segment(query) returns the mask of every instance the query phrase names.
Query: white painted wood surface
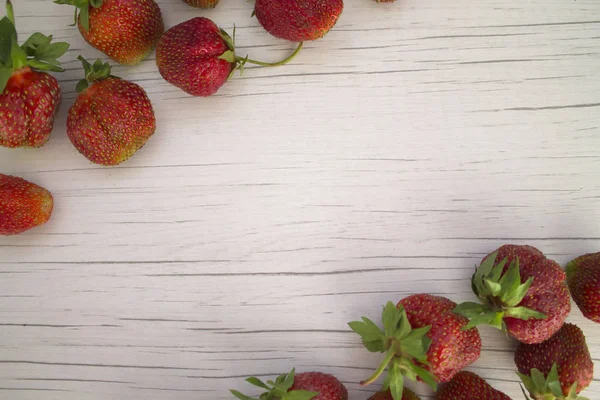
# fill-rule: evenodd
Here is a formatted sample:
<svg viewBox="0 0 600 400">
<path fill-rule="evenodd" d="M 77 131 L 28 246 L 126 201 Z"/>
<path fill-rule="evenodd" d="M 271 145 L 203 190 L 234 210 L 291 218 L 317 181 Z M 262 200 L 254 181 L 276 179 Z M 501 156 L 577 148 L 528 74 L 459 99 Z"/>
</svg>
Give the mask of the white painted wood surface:
<svg viewBox="0 0 600 400">
<path fill-rule="evenodd" d="M 381 304 L 418 292 L 441 294 L 460 302 L 471 298 L 468 279 L 481 256 L 506 242 L 533 244 L 562 264 L 578 254 L 600 250 L 600 3 L 596 0 L 403 0 L 386 5 L 367 0 L 348 0 L 341 20 L 324 40 L 310 43 L 292 64 L 278 68 L 251 68 L 208 99 L 190 97 L 160 79 L 152 56 L 136 68 L 116 66 L 113 73 L 141 84 L 148 92 L 157 112 L 158 132 L 134 158 L 117 168 L 93 166 L 72 147 L 64 131 L 66 113 L 75 98 L 74 87 L 82 73 L 76 55 L 94 58 L 102 55 L 87 45 L 71 24 L 72 9 L 44 0 L 13 0 L 22 38 L 38 29 L 72 43 L 65 58 L 68 71 L 60 76 L 65 99 L 51 140 L 42 150 L 0 150 L 0 172 L 22 176 L 52 190 L 57 205 L 51 223 L 20 236 L 0 238 L 0 398 L 4 400 L 229 399 L 228 388 L 249 389 L 242 379 L 249 375 L 269 376 L 291 369 L 334 372 L 351 390 L 351 399 L 364 399 L 377 387 L 361 388 L 355 383 L 368 375 L 380 358 L 365 352 L 345 323 L 362 315 L 378 318 Z M 231 32 L 235 22 L 241 53 L 274 61 L 292 50 L 294 45 L 269 37 L 251 16 L 252 2 L 225 0 L 213 11 L 194 10 L 178 0 L 159 1 L 167 27 L 195 16 L 206 15 Z M 501 333 L 483 328 L 484 352 L 472 369 L 517 400 L 521 397 L 512 361 L 513 346 Z M 595 361 L 600 357 L 600 328 L 583 319 L 576 308 L 569 319 L 584 328 Z M 600 396 L 599 372 L 587 393 L 592 400 Z M 426 399 L 433 398 L 424 386 L 412 385 Z"/>
</svg>

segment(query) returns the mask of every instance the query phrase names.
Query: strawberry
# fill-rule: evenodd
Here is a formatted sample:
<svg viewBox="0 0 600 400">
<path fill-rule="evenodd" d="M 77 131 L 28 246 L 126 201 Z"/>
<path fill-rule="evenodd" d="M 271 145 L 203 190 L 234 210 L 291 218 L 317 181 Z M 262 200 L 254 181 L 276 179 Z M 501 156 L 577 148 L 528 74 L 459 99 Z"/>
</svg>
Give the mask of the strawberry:
<svg viewBox="0 0 600 400">
<path fill-rule="evenodd" d="M 520 376 L 526 388 L 535 400 L 552 400 L 556 399 L 567 400 L 586 400 L 586 398 L 576 395 L 591 384 L 594 367 L 582 330 L 575 325 L 566 322 L 560 330 L 542 344 L 519 344 L 514 357 Z"/>
<path fill-rule="evenodd" d="M 224 31 L 218 28 L 216 24 L 209 19 L 201 17 L 197 17 L 170 28 L 161 38 L 157 45 L 156 58 L 157 65 L 160 73 L 166 81 L 194 96 L 209 96 L 217 92 L 220 87 L 230 78 L 236 69 L 242 69 L 246 62 L 266 66 L 273 66 L 282 65 L 291 61 L 303 46 L 299 45 L 292 55 L 282 61 L 275 63 L 266 63 L 236 56 L 235 51 L 234 40 Z"/>
<path fill-rule="evenodd" d="M 600 253 L 591 253 L 579 257 L 569 262 L 566 269 L 567 279 L 568 285 L 572 296 L 575 302 L 585 317 L 597 323 L 600 323 Z"/>
<path fill-rule="evenodd" d="M 206 9 L 215 8 L 216 6 L 219 2 L 219 0 L 182 0 L 189 5 L 197 8 Z"/>
<path fill-rule="evenodd" d="M 266 384 L 256 377 L 251 377 L 246 379 L 247 382 L 253 385 L 266 390 L 258 399 L 262 400 L 348 400 L 348 394 L 347 390 L 341 382 L 333 376 L 328 374 L 317 372 L 311 372 L 296 374 L 293 368 L 290 373 L 278 376 L 275 382 L 268 380 Z M 235 390 L 231 390 L 231 393 L 240 400 L 257 400 L 257 398 L 247 396 Z"/>
<path fill-rule="evenodd" d="M 0 20 L 0 85 L 0 146 L 12 148 L 21 147 L 41 147 L 47 142 L 52 131 L 55 117 L 61 100 L 61 92 L 57 79 L 43 71 L 51 71 L 60 72 L 64 71 L 57 59 L 63 55 L 70 46 L 65 42 L 52 43 L 52 36 L 46 36 L 40 33 L 35 33 L 30 36 L 23 45 L 19 47 L 14 22 L 14 15 L 11 1 L 6 2 L 7 16 Z"/>
<path fill-rule="evenodd" d="M 93 47 L 99 50 L 120 64 L 133 65 L 143 60 L 155 46 L 158 40 L 165 30 L 160 8 L 154 0 L 55 0 L 55 3 L 75 6 L 75 21 L 84 39 Z"/>
<path fill-rule="evenodd" d="M 414 380 L 418 378 L 436 389 L 438 382 L 447 382 L 458 372 L 478 359 L 481 351 L 481 340 L 477 329 L 463 330 L 468 322 L 466 318 L 451 312 L 457 304 L 446 298 L 425 294 L 411 295 L 395 305 L 389 301 L 383 309 L 382 317 L 384 328 L 383 330 L 367 318 L 349 323 L 350 328 L 361 336 L 364 346 L 371 352 L 381 352 L 386 354 L 385 358 L 373 375 L 360 384 L 365 385 L 372 383 L 388 368 L 388 375 L 384 384 L 384 390 L 390 389 L 393 400 L 401 400 L 403 395 L 404 377 Z"/>
<path fill-rule="evenodd" d="M 161 38 L 158 43 L 156 53 L 156 62 L 160 73 L 166 81 L 180 88 L 189 94 L 196 96 L 208 96 L 214 94 L 226 81 L 237 63 L 235 59 L 228 60 L 223 54 L 233 51 L 217 26 L 207 18 L 197 17 L 170 28 Z"/>
<path fill-rule="evenodd" d="M 390 390 L 389 389 L 387 390 L 382 392 L 378 392 L 371 396 L 368 400 L 393 400 Z M 420 400 L 420 398 L 413 392 L 409 389 L 405 387 L 403 393 L 401 400 Z"/>
<path fill-rule="evenodd" d="M 507 395 L 495 389 L 491 386 L 482 378 L 472 372 L 462 371 L 455 375 L 451 381 L 443 386 L 436 396 L 436 400 L 512 400 Z"/>
<path fill-rule="evenodd" d="M 256 0 L 254 14 L 262 26 L 273 36 L 290 41 L 299 42 L 320 39 L 334 26 L 343 10 L 343 0 Z"/>
<path fill-rule="evenodd" d="M 495 252 L 485 257 L 472 278 L 472 289 L 482 303 L 467 302 L 458 306 L 454 311 L 472 320 L 467 327 L 472 327 L 481 324 L 488 324 L 507 331 L 511 336 L 524 343 L 539 343 L 549 338 L 561 327 L 570 311 L 570 299 L 564 271 L 557 263 L 547 258 L 538 250 L 530 246 L 504 245 Z"/>
<path fill-rule="evenodd" d="M 77 88 L 79 94 L 74 104 L 69 111 L 67 122 L 67 133 L 71 141 L 78 151 L 94 163 L 110 166 L 118 164 L 126 160 L 142 147 L 153 134 L 155 130 L 155 118 L 151 103 L 144 90 L 136 84 L 110 75 L 111 66 L 98 60 L 92 65 L 80 56 L 85 72 L 85 78 L 78 83 Z"/>
<path fill-rule="evenodd" d="M 0 235 L 15 235 L 45 223 L 50 219 L 53 207 L 53 197 L 49 191 L 39 186 L 18 177 L 0 174 Z"/>
</svg>

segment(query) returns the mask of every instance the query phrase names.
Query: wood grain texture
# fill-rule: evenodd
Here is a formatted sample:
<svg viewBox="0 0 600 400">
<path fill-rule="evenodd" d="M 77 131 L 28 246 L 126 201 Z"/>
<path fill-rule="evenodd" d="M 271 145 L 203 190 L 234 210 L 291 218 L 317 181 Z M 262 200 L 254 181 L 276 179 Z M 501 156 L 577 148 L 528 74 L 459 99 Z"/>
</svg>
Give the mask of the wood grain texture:
<svg viewBox="0 0 600 400">
<path fill-rule="evenodd" d="M 308 44 L 292 64 L 279 68 L 249 68 L 208 99 L 190 97 L 161 79 L 152 56 L 135 68 L 115 66 L 114 74 L 141 84 L 148 92 L 157 112 L 158 132 L 129 162 L 111 169 L 94 166 L 76 152 L 65 135 L 65 120 L 81 70 L 76 55 L 94 58 L 103 55 L 88 46 L 71 24 L 72 10 L 45 0 L 13 0 L 22 38 L 38 29 L 72 43 L 65 58 L 68 71 L 59 75 L 65 98 L 51 141 L 42 150 L 0 150 L 0 172 L 22 176 L 53 191 L 57 205 L 51 223 L 20 236 L 0 238 L 0 398 L 9 400 L 230 399 L 227 388 L 248 389 L 242 379 L 248 375 L 269 376 L 296 368 L 335 373 L 349 388 L 352 400 L 364 399 L 377 387 L 361 388 L 357 385 L 377 363 L 378 357 L 366 353 L 345 323 L 362 315 L 377 318 L 382 304 L 419 291 L 445 295 L 456 301 L 470 299 L 468 279 L 480 257 L 506 242 L 532 244 L 563 264 L 579 254 L 600 250 L 600 3 L 596 0 L 490 0 L 482 1 L 402 0 L 386 5 L 367 0 L 348 0 L 341 20 L 325 39 Z M 178 0 L 159 0 L 168 27 L 195 16 L 206 15 L 231 32 L 236 23 L 240 53 L 274 61 L 292 50 L 294 45 L 269 37 L 251 16 L 252 2 L 225 0 L 213 11 L 194 10 Z M 500 333 L 484 327 L 482 357 L 471 369 L 514 398 L 521 398 L 511 352 L 515 347 Z M 569 319 L 585 329 L 594 360 L 600 359 L 600 329 L 575 310 Z M 599 372 L 587 393 L 592 400 L 600 396 Z M 434 398 L 424 386 L 412 385 L 425 400 Z"/>
</svg>

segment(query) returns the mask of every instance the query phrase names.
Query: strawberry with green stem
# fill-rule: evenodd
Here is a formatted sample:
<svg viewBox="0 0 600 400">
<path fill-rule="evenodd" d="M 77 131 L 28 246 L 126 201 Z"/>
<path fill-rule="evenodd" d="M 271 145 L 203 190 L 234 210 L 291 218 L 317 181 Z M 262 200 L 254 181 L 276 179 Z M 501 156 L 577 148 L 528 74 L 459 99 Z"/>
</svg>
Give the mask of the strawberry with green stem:
<svg viewBox="0 0 600 400">
<path fill-rule="evenodd" d="M 348 392 L 342 383 L 332 375 L 318 372 L 309 372 L 296 374 L 293 368 L 290 373 L 279 375 L 275 381 L 268 380 L 266 383 L 255 377 L 249 377 L 245 381 L 266 391 L 257 398 L 245 395 L 235 390 L 230 390 L 233 395 L 241 400 L 348 400 Z"/>
<path fill-rule="evenodd" d="M 58 60 L 69 48 L 69 44 L 62 42 L 52 43 L 52 36 L 47 36 L 38 32 L 34 33 L 19 47 L 12 3 L 8 0 L 6 4 L 7 16 L 0 20 L 0 146 L 12 148 L 21 147 L 42 147 L 48 140 L 53 128 L 55 116 L 61 101 L 61 91 L 57 80 L 45 71 L 60 72 L 64 71 Z"/>
<path fill-rule="evenodd" d="M 285 64 L 292 60 L 302 48 L 301 42 L 294 52 L 282 61 L 271 63 L 254 60 L 247 57 L 237 56 L 235 52 L 235 27 L 233 38 L 209 19 L 201 17 L 197 17 L 179 24 L 169 29 L 161 38 L 157 45 L 156 62 L 160 73 L 166 81 L 194 96 L 209 96 L 217 92 L 220 87 L 233 75 L 234 71 L 238 69 L 242 71 L 245 64 L 249 63 L 264 66 L 277 66 Z"/>
<path fill-rule="evenodd" d="M 361 383 L 361 385 L 371 384 L 381 376 L 387 368 L 388 372 L 383 387 L 384 391 L 389 389 L 394 400 L 401 400 L 403 396 L 405 377 L 413 381 L 421 380 L 436 390 L 438 382 L 447 382 L 460 370 L 478 359 L 481 351 L 481 340 L 477 329 L 462 330 L 468 323 L 467 319 L 451 311 L 457 305 L 450 300 L 442 297 L 425 294 L 411 295 L 400 301 L 397 306 L 388 301 L 382 312 L 383 330 L 367 318 L 349 323 L 350 328 L 361 336 L 363 344 L 369 351 L 385 353 L 385 357 L 373 375 Z"/>
<path fill-rule="evenodd" d="M 483 324 L 487 324 L 504 331 L 523 343 L 539 343 L 547 339 L 560 329 L 570 311 L 570 300 L 564 271 L 557 263 L 547 258 L 538 250 L 530 246 L 504 245 L 495 252 L 486 256 L 472 277 L 472 290 L 482 303 L 466 302 L 456 307 L 455 312 L 469 318 L 470 322 L 466 329 Z"/>
<path fill-rule="evenodd" d="M 594 366 L 583 331 L 575 325 L 566 322 L 550 339 L 538 344 L 529 344 L 521 343 L 517 348 L 514 358 L 518 370 L 518 374 L 527 389 L 534 400 L 588 400 L 584 397 L 577 394 L 590 385 L 593 379 Z"/>
<path fill-rule="evenodd" d="M 92 46 L 105 54 L 118 63 L 129 65 L 137 64 L 145 58 L 155 46 L 164 31 L 164 26 L 160 8 L 154 0 L 55 0 L 55 3 L 75 6 L 75 23 L 84 39 Z"/>
<path fill-rule="evenodd" d="M 154 133 L 156 128 L 156 122 L 152 105 L 146 93 L 139 85 L 111 75 L 111 68 L 109 64 L 98 60 L 92 65 L 80 56 L 78 58 L 82 63 L 86 77 L 77 84 L 78 97 L 69 111 L 67 122 L 67 133 L 71 141 L 78 151 L 91 161 L 97 164 L 108 166 L 116 165 L 128 159 L 142 147 Z"/>
</svg>

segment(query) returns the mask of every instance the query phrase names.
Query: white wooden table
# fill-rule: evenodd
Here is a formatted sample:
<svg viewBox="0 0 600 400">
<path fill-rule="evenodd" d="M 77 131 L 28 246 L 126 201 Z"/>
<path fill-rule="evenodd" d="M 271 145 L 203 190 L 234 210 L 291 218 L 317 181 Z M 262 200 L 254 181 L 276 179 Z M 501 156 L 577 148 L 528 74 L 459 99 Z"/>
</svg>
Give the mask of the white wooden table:
<svg viewBox="0 0 600 400">
<path fill-rule="evenodd" d="M 153 56 L 134 68 L 114 66 L 114 74 L 137 82 L 148 91 L 157 113 L 158 132 L 135 157 L 115 169 L 93 166 L 72 147 L 65 133 L 66 112 L 75 98 L 74 86 L 82 74 L 77 54 L 93 59 L 102 55 L 87 45 L 72 26 L 72 9 L 44 0 L 15 0 L 14 4 L 21 38 L 39 29 L 72 43 L 60 78 L 65 97 L 51 141 L 41 150 L 0 150 L 0 171 L 29 179 L 52 190 L 56 209 L 50 224 L 17 237 L 0 237 L 0 398 L 4 400 L 231 399 L 228 388 L 251 389 L 242 381 L 247 375 L 271 376 L 296 366 L 299 371 L 318 370 L 336 374 L 349 388 L 352 400 L 364 399 L 378 387 L 361 388 L 355 383 L 368 375 L 380 358 L 367 353 L 345 323 L 364 315 L 377 319 L 383 302 L 426 291 L 461 301 L 471 298 L 468 278 L 482 256 L 505 242 L 532 244 L 563 264 L 579 254 L 600 250 L 600 7 L 598 0 L 403 0 L 386 5 L 367 0 L 348 0 L 340 21 L 324 40 L 308 44 L 292 64 L 278 68 L 252 68 L 229 82 L 213 98 L 192 98 L 160 79 Z M 167 27 L 195 16 L 206 15 L 231 32 L 236 23 L 240 53 L 273 61 L 289 53 L 294 45 L 269 37 L 250 15 L 253 4 L 240 0 L 223 0 L 215 11 L 198 11 L 177 0 L 159 1 Z M 472 369 L 517 400 L 521 398 L 511 352 L 515 347 L 499 332 L 483 327 L 484 354 Z M 594 360 L 600 359 L 600 329 L 575 310 L 569 319 L 584 328 Z M 593 399 L 600 396 L 598 377 L 586 394 Z M 425 386 L 412 385 L 426 399 L 433 398 Z"/>
</svg>

